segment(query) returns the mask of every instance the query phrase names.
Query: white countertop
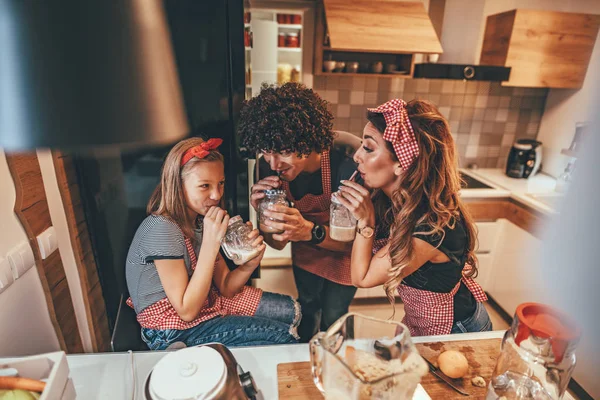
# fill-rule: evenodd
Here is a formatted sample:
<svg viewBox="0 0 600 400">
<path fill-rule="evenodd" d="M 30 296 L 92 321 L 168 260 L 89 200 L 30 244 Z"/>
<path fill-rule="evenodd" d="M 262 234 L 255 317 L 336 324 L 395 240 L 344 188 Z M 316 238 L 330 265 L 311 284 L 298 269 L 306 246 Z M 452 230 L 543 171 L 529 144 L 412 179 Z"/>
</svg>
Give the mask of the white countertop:
<svg viewBox="0 0 600 400">
<path fill-rule="evenodd" d="M 87 400 L 100 399 L 132 399 L 132 389 L 135 381 L 136 390 L 135 399 L 142 399 L 142 387 L 147 376 L 155 364 L 164 356 L 165 352 L 138 352 L 134 353 L 111 353 L 72 355 L 67 356 L 71 376 L 74 382 L 78 398 Z M 262 394 L 262 399 L 278 399 L 277 376 L 277 365 L 281 363 L 309 361 L 309 352 L 307 344 L 236 348 L 231 349 L 238 362 L 244 370 L 252 373 L 256 383 Z M 430 337 L 416 337 L 412 339 L 416 343 L 422 343 L 438 341 L 472 340 L 496 338 L 502 338 L 505 331 L 495 331 L 491 332 L 459 334 Z"/>
<path fill-rule="evenodd" d="M 550 214 L 556 214 L 559 210 L 531 196 L 540 195 L 544 195 L 550 197 L 563 195 L 555 192 L 556 180 L 550 176 L 543 173 L 540 173 L 528 179 L 517 179 L 506 176 L 503 169 L 461 169 L 461 172 L 474 178 L 492 187 L 494 189 L 465 189 L 461 190 L 461 197 L 466 198 L 500 198 L 504 197 L 513 199 L 543 213 Z"/>
</svg>

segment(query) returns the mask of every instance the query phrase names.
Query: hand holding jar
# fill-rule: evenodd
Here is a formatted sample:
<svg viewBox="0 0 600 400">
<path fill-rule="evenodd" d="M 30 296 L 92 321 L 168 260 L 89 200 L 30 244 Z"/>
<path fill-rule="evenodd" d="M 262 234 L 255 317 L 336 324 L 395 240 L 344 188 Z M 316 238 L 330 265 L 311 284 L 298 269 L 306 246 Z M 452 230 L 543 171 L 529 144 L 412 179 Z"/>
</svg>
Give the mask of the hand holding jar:
<svg viewBox="0 0 600 400">
<path fill-rule="evenodd" d="M 253 229 L 251 222 L 244 223 L 240 215 L 230 218 L 227 231 L 221 243 L 225 255 L 237 265 L 246 265 L 252 260 L 257 260 L 253 265 L 254 269 L 258 265 L 267 246 L 263 243 L 263 239 L 258 230 Z"/>
</svg>

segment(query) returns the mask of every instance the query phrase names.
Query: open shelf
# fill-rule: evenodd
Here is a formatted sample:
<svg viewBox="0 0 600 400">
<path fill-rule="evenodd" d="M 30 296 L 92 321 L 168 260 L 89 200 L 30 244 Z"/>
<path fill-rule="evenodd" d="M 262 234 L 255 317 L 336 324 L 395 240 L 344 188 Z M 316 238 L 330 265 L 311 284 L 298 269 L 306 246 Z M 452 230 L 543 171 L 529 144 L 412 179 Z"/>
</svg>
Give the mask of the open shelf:
<svg viewBox="0 0 600 400">
<path fill-rule="evenodd" d="M 302 24 L 278 24 L 279 29 L 280 28 L 287 29 L 294 29 L 301 30 L 302 28 Z"/>
<path fill-rule="evenodd" d="M 297 53 L 301 53 L 302 51 L 302 49 L 301 48 L 285 47 L 278 47 L 278 51 L 285 52 Z"/>
<path fill-rule="evenodd" d="M 335 72 L 316 72 L 315 75 L 322 76 L 342 76 L 355 77 L 359 76 L 366 77 L 394 78 L 398 78 L 411 79 L 412 77 L 410 73 L 404 74 L 388 74 L 380 73 L 382 74 L 368 73 L 357 73 Z"/>
</svg>

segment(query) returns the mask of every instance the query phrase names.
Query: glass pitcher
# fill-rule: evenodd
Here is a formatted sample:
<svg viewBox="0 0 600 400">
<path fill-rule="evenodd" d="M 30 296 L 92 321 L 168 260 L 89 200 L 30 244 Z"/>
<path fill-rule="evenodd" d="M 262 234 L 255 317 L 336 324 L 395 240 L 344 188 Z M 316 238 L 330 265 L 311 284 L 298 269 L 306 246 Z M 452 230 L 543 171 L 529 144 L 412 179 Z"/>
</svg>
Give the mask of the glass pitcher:
<svg viewBox="0 0 600 400">
<path fill-rule="evenodd" d="M 495 400 L 501 398 L 509 400 L 558 400 L 563 396 L 575 366 L 576 360 L 574 351 L 580 337 L 580 330 L 571 318 L 548 306 L 536 303 L 526 303 L 518 306 L 511 327 L 504 336 L 500 355 L 489 385 L 486 400 Z"/>
<path fill-rule="evenodd" d="M 226 256 L 230 259 L 237 265 L 241 265 L 256 257 L 260 252 L 258 248 L 253 246 L 253 240 L 248 237 L 253 230 L 243 222 L 243 221 L 240 215 L 230 218 L 227 231 L 221 243 L 221 246 Z"/>
<path fill-rule="evenodd" d="M 379 320 L 354 313 L 348 313 L 335 322 L 327 331 L 318 333 L 310 342 L 311 365 L 314 382 L 327 400 L 387 399 L 394 400 L 412 399 L 414 392 L 422 377 L 428 372 L 428 368 L 412 342 L 408 328 L 399 322 Z"/>
</svg>

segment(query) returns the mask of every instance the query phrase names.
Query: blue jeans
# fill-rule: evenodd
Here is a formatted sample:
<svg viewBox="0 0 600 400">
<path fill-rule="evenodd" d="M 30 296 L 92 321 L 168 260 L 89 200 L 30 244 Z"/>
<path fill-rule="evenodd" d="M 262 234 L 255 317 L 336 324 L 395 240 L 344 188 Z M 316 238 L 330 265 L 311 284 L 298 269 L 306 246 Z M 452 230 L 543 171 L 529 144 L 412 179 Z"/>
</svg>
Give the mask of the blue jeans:
<svg viewBox="0 0 600 400">
<path fill-rule="evenodd" d="M 477 332 L 492 331 L 492 323 L 487 312 L 483 303 L 479 302 L 478 301 L 476 309 L 472 316 L 464 320 L 455 322 L 452 328 L 451 334 L 458 333 Z"/>
<path fill-rule="evenodd" d="M 146 328 L 142 328 L 141 333 L 142 338 L 151 350 L 163 350 L 173 344 L 184 344 L 189 347 L 203 344 L 216 342 L 231 347 L 297 343 L 298 337 L 297 330 L 301 317 L 299 304 L 289 296 L 264 292 L 256 312 L 254 316 L 237 316 L 233 315 L 213 318 L 187 330 L 179 330 L 173 329 L 161 330 Z"/>
<path fill-rule="evenodd" d="M 298 330 L 301 342 L 308 342 L 319 330 L 324 331 L 328 329 L 335 321 L 348 312 L 349 306 L 353 299 L 357 289 L 356 287 L 352 286 L 341 285 L 306 271 L 294 265 L 293 270 L 296 285 L 298 292 L 298 301 L 302 308 L 302 320 Z"/>
</svg>

